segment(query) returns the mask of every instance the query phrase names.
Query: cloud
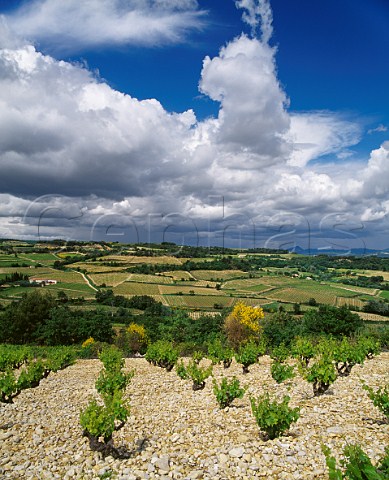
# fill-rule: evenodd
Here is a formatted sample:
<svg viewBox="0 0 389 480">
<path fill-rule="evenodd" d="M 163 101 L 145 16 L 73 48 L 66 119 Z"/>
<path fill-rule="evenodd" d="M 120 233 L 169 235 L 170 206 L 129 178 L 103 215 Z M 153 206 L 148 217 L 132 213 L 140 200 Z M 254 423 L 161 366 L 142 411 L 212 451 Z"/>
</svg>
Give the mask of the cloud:
<svg viewBox="0 0 389 480">
<path fill-rule="evenodd" d="M 387 127 L 382 124 L 381 124 L 376 127 L 377 128 L 371 129 L 369 129 L 367 133 L 370 134 L 372 134 L 378 132 L 385 132 L 389 129 Z"/>
<path fill-rule="evenodd" d="M 165 231 L 173 238 L 185 229 L 194 242 L 198 235 L 203 242 L 217 242 L 227 230 L 233 238 L 250 237 L 253 227 L 264 237 L 269 230 L 291 221 L 306 229 L 313 220 L 318 228 L 323 218 L 346 211 L 353 218 L 377 224 L 388 216 L 389 144 L 385 143 L 368 158 L 355 160 L 349 149 L 361 139 L 361 127 L 358 122 L 338 113 L 319 111 L 297 113 L 289 110 L 289 100 L 277 77 L 276 50 L 268 44 L 268 33 L 260 39 L 242 34 L 224 45 L 215 57 L 204 58 L 199 85 L 201 92 L 220 104 L 217 116 L 199 121 L 191 110 L 179 114 L 167 112 L 157 99 L 139 100 L 115 90 L 83 66 L 61 61 L 12 36 L 3 24 L 5 46 L 0 51 L 0 192 L 0 235 L 34 238 L 34 233 L 46 237 L 120 239 L 112 234 L 122 227 L 129 241 L 135 241 L 135 236 L 161 242 Z M 185 2 L 187 10 L 178 7 L 184 3 L 159 0 L 157 8 L 178 14 L 187 11 L 197 12 L 195 2 Z M 239 2 L 241 8 L 264 8 L 268 3 Z M 270 17 L 262 14 L 261 28 L 270 28 Z M 140 1 L 127 3 L 135 9 L 149 3 Z M 48 2 L 41 2 L 42 8 L 48 6 Z M 211 238 L 210 227 L 216 235 Z"/>
<path fill-rule="evenodd" d="M 291 127 L 285 138 L 293 145 L 293 151 L 289 160 L 289 164 L 295 166 L 303 167 L 313 160 L 319 158 L 324 155 L 335 154 L 340 158 L 349 156 L 350 152 L 346 148 L 358 144 L 361 138 L 361 127 L 358 123 L 348 120 L 340 115 L 331 112 L 315 111 L 301 113 L 292 113 L 290 119 L 291 123 Z"/>
<path fill-rule="evenodd" d="M 269 0 L 236 0 L 235 4 L 237 8 L 246 10 L 245 11 L 242 16 L 243 21 L 251 27 L 252 36 L 255 36 L 259 27 L 260 27 L 262 35 L 261 40 L 266 44 L 268 43 L 273 33 L 272 21 L 273 21 L 272 11 Z"/>
<path fill-rule="evenodd" d="M 212 59 L 208 56 L 204 59 L 199 88 L 202 92 L 221 104 L 215 136 L 219 144 L 227 146 L 230 151 L 252 153 L 257 155 L 256 159 L 251 159 L 252 168 L 259 168 L 279 161 L 285 154 L 286 143 L 282 140 L 282 136 L 286 133 L 289 127 L 289 117 L 286 112 L 288 100 L 277 79 L 274 60 L 275 50 L 257 39 L 250 39 L 245 35 L 241 35 L 221 49 L 218 56 Z M 245 168 L 240 158 L 235 167 Z"/>
<path fill-rule="evenodd" d="M 73 0 L 32 0 L 23 4 L 20 8 L 3 17 L 10 29 L 20 37 L 39 44 L 46 52 L 57 53 L 74 53 L 98 47 L 106 47 L 122 45 L 134 45 L 153 46 L 168 43 L 182 42 L 190 30 L 203 28 L 205 24 L 205 12 L 199 9 L 197 0 L 125 0 L 87 0 L 83 1 Z"/>
</svg>

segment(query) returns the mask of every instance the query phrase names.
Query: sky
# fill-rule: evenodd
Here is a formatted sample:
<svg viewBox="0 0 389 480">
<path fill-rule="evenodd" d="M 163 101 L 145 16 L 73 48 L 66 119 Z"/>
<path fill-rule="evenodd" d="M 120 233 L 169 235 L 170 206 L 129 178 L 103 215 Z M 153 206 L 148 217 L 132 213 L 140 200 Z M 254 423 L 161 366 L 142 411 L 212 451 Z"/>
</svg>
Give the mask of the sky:
<svg viewBox="0 0 389 480">
<path fill-rule="evenodd" d="M 385 0 L 289 0 L 35 0 L 0 0 L 0 238 L 87 240 L 149 243 L 166 241 L 203 246 L 214 245 L 239 248 L 318 248 L 324 252 L 336 248 L 346 253 L 352 248 L 389 248 L 389 29 L 389 3 Z"/>
</svg>

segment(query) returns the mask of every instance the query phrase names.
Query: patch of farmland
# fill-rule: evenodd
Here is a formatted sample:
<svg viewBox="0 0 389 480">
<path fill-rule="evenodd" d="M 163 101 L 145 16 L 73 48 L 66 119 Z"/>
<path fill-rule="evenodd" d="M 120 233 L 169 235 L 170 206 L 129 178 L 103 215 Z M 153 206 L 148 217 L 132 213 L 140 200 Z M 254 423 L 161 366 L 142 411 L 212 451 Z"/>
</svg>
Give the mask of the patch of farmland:
<svg viewBox="0 0 389 480">
<path fill-rule="evenodd" d="M 161 273 L 161 276 L 164 276 L 172 278 L 173 280 L 180 281 L 187 281 L 191 279 L 193 279 L 193 275 L 190 273 L 184 270 L 179 270 L 175 271 L 168 271 Z"/>
<path fill-rule="evenodd" d="M 35 263 L 35 262 L 42 263 L 48 265 L 53 265 L 56 260 L 57 262 L 58 258 L 56 255 L 49 253 L 29 253 L 27 254 L 19 254 L 19 258 L 25 260 L 25 259 Z"/>
<path fill-rule="evenodd" d="M 43 287 L 43 290 L 58 291 L 62 290 L 66 293 L 71 297 L 74 297 L 77 292 L 78 296 L 85 295 L 83 294 L 89 295 L 88 298 L 95 298 L 95 290 L 91 289 L 88 284 L 84 283 L 83 284 L 77 283 L 62 283 Z"/>
<path fill-rule="evenodd" d="M 334 287 L 330 285 L 323 285 L 315 282 L 308 285 L 300 286 L 297 288 L 292 287 L 282 288 L 277 288 L 277 289 L 266 293 L 266 297 L 271 299 L 294 303 L 299 302 L 303 303 L 309 301 L 310 298 L 315 298 L 316 302 L 334 305 L 337 297 L 351 297 L 355 296 L 355 292 L 346 290 L 341 288 Z"/>
<path fill-rule="evenodd" d="M 267 278 L 259 277 L 261 278 L 243 279 L 231 280 L 224 283 L 222 289 L 234 290 L 238 290 L 259 291 L 269 289 L 269 284 L 264 282 L 267 282 Z"/>
<path fill-rule="evenodd" d="M 265 299 L 256 298 L 248 297 L 250 298 L 244 297 L 235 297 L 234 303 L 241 302 L 248 306 L 252 306 L 253 307 L 257 306 L 261 306 L 265 305 L 269 303 L 269 301 Z"/>
<path fill-rule="evenodd" d="M 165 297 L 170 306 L 178 306 L 190 308 L 213 308 L 215 304 L 221 305 L 224 307 L 229 307 L 233 305 L 236 300 L 230 297 L 218 296 L 182 295 L 170 295 Z"/>
<path fill-rule="evenodd" d="M 87 271 L 87 273 L 100 273 L 115 272 L 119 272 L 123 271 L 123 266 L 114 267 L 112 266 L 103 265 L 99 265 L 99 263 L 91 262 L 92 263 L 86 262 L 79 262 L 72 264 L 73 269 L 74 268 L 79 268 L 83 270 Z"/>
<path fill-rule="evenodd" d="M 129 296 L 136 295 L 149 295 L 151 296 L 156 295 L 160 295 L 159 285 L 155 284 L 151 284 L 134 282 L 124 282 L 113 288 L 114 295 L 131 295 Z"/>
<path fill-rule="evenodd" d="M 389 322 L 389 317 L 383 316 L 377 314 L 364 312 L 354 312 L 356 313 L 364 320 L 368 321 L 372 321 Z"/>
<path fill-rule="evenodd" d="M 15 272 L 16 272 L 20 273 L 24 275 L 28 275 L 29 277 L 33 276 L 42 275 L 49 275 L 53 270 L 47 267 L 29 268 L 31 267 L 6 267 L 4 268 L 0 268 L 0 272 L 6 274 L 11 274 Z"/>
<path fill-rule="evenodd" d="M 133 274 L 129 274 L 129 276 L 128 280 L 131 281 L 148 283 L 165 284 L 171 284 L 172 282 L 170 278 L 162 276 L 163 275 Z"/>
<path fill-rule="evenodd" d="M 376 295 L 379 290 L 377 289 L 372 288 L 362 287 L 351 285 L 340 284 L 336 283 L 337 284 L 330 284 L 330 286 L 336 286 L 336 288 L 340 288 L 344 290 L 354 292 L 360 294 L 372 295 Z"/>
<path fill-rule="evenodd" d="M 389 301 L 389 291 L 385 290 L 379 292 L 379 297 L 386 299 L 388 299 Z"/>
<path fill-rule="evenodd" d="M 108 261 L 119 262 L 125 264 L 161 264 L 178 265 L 182 265 L 182 260 L 174 257 L 164 256 L 151 257 L 145 256 L 130 256 L 110 255 L 104 257 L 104 261 L 110 262 Z"/>
<path fill-rule="evenodd" d="M 171 285 L 160 285 L 159 288 L 161 294 L 164 295 L 176 294 L 180 292 L 184 294 L 189 294 L 190 291 L 194 291 L 195 295 L 199 295 L 216 296 L 214 295 L 224 296 L 224 294 L 214 289 L 201 287 L 178 285 L 175 286 Z"/>
<path fill-rule="evenodd" d="M 217 282 L 217 279 L 224 281 L 236 278 L 247 277 L 249 273 L 239 270 L 220 270 L 222 271 L 216 270 L 192 270 L 191 272 L 194 277 L 199 280 L 212 281 L 212 279 Z"/>
<path fill-rule="evenodd" d="M 97 273 L 89 275 L 94 284 L 98 286 L 104 284 L 108 286 L 116 286 L 121 283 L 128 279 L 129 279 L 130 274 L 125 272 L 111 272 L 109 273 Z"/>
<path fill-rule="evenodd" d="M 365 303 L 358 298 L 352 297 L 336 297 L 335 302 L 335 306 L 348 306 L 360 308 L 364 308 L 363 307 Z"/>
<path fill-rule="evenodd" d="M 34 275 L 30 277 L 31 280 L 36 279 L 43 279 L 41 278 L 56 280 L 59 282 L 63 283 L 86 284 L 84 279 L 81 274 L 73 271 L 69 272 L 56 270 L 51 270 L 47 271 L 47 269 L 45 274 L 40 274 L 42 273 L 37 274 L 34 268 Z"/>
</svg>

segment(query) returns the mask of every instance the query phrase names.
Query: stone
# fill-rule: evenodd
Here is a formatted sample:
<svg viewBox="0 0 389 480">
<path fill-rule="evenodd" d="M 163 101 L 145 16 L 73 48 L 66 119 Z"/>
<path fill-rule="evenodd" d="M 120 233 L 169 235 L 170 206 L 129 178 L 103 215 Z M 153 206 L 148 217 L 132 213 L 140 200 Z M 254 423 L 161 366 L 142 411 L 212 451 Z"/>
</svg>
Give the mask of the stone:
<svg viewBox="0 0 389 480">
<path fill-rule="evenodd" d="M 229 451 L 229 455 L 232 457 L 236 458 L 240 458 L 244 455 L 245 451 L 246 450 L 242 447 L 237 447 L 235 448 L 234 448 Z"/>
</svg>

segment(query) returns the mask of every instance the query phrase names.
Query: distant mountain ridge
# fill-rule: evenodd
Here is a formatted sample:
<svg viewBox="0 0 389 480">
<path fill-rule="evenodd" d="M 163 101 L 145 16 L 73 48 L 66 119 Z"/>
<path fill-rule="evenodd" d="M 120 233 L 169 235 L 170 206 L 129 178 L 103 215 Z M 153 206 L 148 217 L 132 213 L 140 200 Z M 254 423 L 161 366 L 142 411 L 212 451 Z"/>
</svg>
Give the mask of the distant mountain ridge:
<svg viewBox="0 0 389 480">
<path fill-rule="evenodd" d="M 344 249 L 320 248 L 315 248 L 305 249 L 299 246 L 298 246 L 288 250 L 291 252 L 304 255 L 320 255 L 343 256 L 374 256 L 385 257 L 389 256 L 389 248 L 379 250 L 375 249 L 361 248 L 352 248 L 348 250 Z"/>
</svg>

